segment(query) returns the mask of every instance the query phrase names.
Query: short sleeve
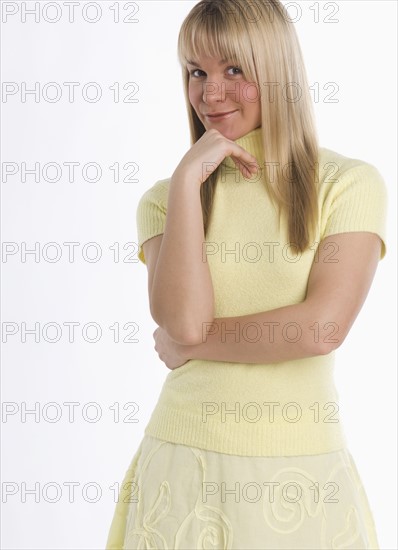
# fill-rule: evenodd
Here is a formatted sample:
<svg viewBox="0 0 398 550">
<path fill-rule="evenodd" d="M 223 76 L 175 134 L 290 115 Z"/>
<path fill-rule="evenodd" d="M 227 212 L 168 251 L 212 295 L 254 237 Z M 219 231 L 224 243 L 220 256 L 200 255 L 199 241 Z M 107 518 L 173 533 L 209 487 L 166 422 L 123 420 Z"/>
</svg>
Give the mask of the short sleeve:
<svg viewBox="0 0 398 550">
<path fill-rule="evenodd" d="M 138 257 L 141 262 L 146 264 L 146 262 L 142 246 L 144 242 L 153 237 L 162 234 L 164 231 L 166 219 L 167 203 L 167 189 L 166 180 L 159 181 L 144 193 L 139 200 L 136 211 L 136 219 L 138 243 Z"/>
<path fill-rule="evenodd" d="M 384 180 L 378 170 L 370 164 L 363 161 L 361 163 L 349 168 L 343 172 L 338 172 L 337 177 L 331 187 L 327 202 L 327 206 L 323 215 L 323 229 L 322 238 L 338 233 L 362 231 L 375 233 L 380 237 L 382 242 L 380 259 L 384 258 L 387 249 L 386 240 L 386 222 L 388 202 L 387 189 Z"/>
</svg>

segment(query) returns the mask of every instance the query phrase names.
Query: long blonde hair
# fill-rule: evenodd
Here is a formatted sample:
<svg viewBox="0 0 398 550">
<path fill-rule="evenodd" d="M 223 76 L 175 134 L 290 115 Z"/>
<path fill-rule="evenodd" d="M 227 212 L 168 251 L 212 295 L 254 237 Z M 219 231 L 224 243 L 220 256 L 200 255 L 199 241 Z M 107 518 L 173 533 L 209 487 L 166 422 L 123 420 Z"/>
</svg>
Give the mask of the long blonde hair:
<svg viewBox="0 0 398 550">
<path fill-rule="evenodd" d="M 252 83 L 276 83 L 265 91 L 260 88 L 261 122 L 265 161 L 276 163 L 275 177 L 272 185 L 265 170 L 265 183 L 272 201 L 279 206 L 279 214 L 287 217 L 288 237 L 301 253 L 313 243 L 318 217 L 317 183 L 318 179 L 318 140 L 314 120 L 313 108 L 303 59 L 297 35 L 286 9 L 279 0 L 256 0 L 255 4 L 244 0 L 202 0 L 192 8 L 182 24 L 178 39 L 178 57 L 181 65 L 192 145 L 201 137 L 206 130 L 189 101 L 188 90 L 189 81 L 188 60 L 197 58 L 201 55 L 224 58 L 236 64 L 243 70 L 244 78 Z M 220 168 L 220 164 L 201 186 L 200 192 L 205 236 L 210 219 L 215 188 Z M 292 85 L 301 95 L 299 99 L 292 100 L 287 92 L 284 96 L 281 91 Z M 285 176 L 286 166 L 290 172 L 289 178 Z M 269 94 L 273 89 L 277 89 L 272 98 Z"/>
</svg>

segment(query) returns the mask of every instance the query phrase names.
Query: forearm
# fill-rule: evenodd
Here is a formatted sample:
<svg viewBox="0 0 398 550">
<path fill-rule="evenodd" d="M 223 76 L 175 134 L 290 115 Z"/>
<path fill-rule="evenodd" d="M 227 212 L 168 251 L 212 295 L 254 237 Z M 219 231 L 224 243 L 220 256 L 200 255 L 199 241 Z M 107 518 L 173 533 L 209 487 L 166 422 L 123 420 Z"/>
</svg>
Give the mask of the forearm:
<svg viewBox="0 0 398 550">
<path fill-rule="evenodd" d="M 214 315 L 214 298 L 212 281 L 207 261 L 203 259 L 203 243 L 205 239 L 199 186 L 191 184 L 182 178 L 172 176 L 170 183 L 165 227 L 157 262 L 151 292 L 151 301 L 156 321 L 178 340 L 197 342 L 200 338 L 202 323 L 213 320 Z"/>
<path fill-rule="evenodd" d="M 261 364 L 286 361 L 330 353 L 340 344 L 342 339 L 337 323 L 323 318 L 319 312 L 323 308 L 313 307 L 305 301 L 298 304 L 287 306 L 264 312 L 242 316 L 234 317 L 215 318 L 213 324 L 203 325 L 202 342 L 198 344 L 186 347 L 187 359 L 197 359 Z"/>
</svg>

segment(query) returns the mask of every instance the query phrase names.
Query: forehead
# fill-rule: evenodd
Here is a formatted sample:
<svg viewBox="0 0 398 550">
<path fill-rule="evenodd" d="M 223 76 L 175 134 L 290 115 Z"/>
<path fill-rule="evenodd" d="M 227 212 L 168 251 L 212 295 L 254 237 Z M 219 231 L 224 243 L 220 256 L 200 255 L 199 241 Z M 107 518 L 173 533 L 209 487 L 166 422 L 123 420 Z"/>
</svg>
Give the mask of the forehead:
<svg viewBox="0 0 398 550">
<path fill-rule="evenodd" d="M 237 62 L 239 57 L 232 41 L 224 38 L 222 33 L 216 35 L 197 29 L 195 33 L 187 38 L 183 50 L 183 57 L 186 63 L 196 65 L 201 62 L 212 63 L 218 62 L 221 65 L 230 62 Z"/>
</svg>

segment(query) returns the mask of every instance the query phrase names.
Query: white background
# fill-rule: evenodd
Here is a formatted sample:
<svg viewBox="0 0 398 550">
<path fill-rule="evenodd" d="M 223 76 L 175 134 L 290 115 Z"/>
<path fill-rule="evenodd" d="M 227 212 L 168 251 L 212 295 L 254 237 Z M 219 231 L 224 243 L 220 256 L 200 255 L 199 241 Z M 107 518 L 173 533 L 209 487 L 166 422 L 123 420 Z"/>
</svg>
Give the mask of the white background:
<svg viewBox="0 0 398 550">
<path fill-rule="evenodd" d="M 196 1 L 137 1 L 136 23 L 125 23 L 122 19 L 134 11 L 126 2 L 119 2 L 120 22 L 114 21 L 116 2 L 98 2 L 103 12 L 96 24 L 88 22 L 96 12 L 79 1 L 73 23 L 63 2 L 38 2 L 37 22 L 31 14 L 24 23 L 21 14 L 24 6 L 32 10 L 33 2 L 2 2 L 2 547 L 8 549 L 104 549 L 115 506 L 117 488 L 144 434 L 144 430 L 169 369 L 157 358 L 152 335 L 156 325 L 149 315 L 146 267 L 136 259 L 136 204 L 143 193 L 157 181 L 169 177 L 190 146 L 180 67 L 177 60 L 177 38 L 181 23 Z M 336 385 L 340 396 L 341 413 L 350 448 L 360 474 L 376 521 L 380 549 L 396 549 L 396 1 L 345 1 L 331 3 L 339 7 L 337 23 L 325 23 L 325 2 L 289 2 L 292 17 L 297 9 L 300 16 L 296 24 L 311 86 L 318 81 L 322 95 L 315 108 L 320 145 L 375 165 L 383 175 L 389 194 L 387 256 L 380 263 L 369 296 L 343 346 L 336 352 Z M 21 181 L 21 164 L 80 163 L 71 182 L 65 168 L 59 181 L 46 181 L 42 174 L 37 183 L 31 174 Z M 124 163 L 138 163 L 137 182 L 116 182 L 110 166 L 120 163 L 121 181 L 131 170 L 123 170 Z M 81 166 L 96 161 L 102 167 L 102 178 L 96 182 L 84 181 Z M 96 344 L 84 341 L 82 328 L 86 323 L 98 323 L 103 334 Z M 97 82 L 103 92 L 100 101 L 89 102 L 82 93 L 85 83 Z M 326 103 L 323 87 L 330 81 L 339 84 L 338 103 Z M 58 343 L 46 342 L 45 323 L 58 323 L 61 330 Z M 134 81 L 139 87 L 136 104 L 122 101 L 133 89 L 123 90 L 123 86 Z M 89 489 L 85 499 L 83 485 L 94 482 L 102 491 L 96 503 L 87 501 L 96 497 Z M 103 256 L 96 262 L 87 261 L 95 252 L 83 245 L 95 241 Z M 33 335 L 21 336 L 23 322 L 30 329 L 39 323 L 37 343 Z M 68 262 L 68 248 L 63 243 L 77 241 L 75 261 Z M 69 342 L 66 322 L 78 322 L 74 342 Z M 38 83 L 37 103 L 31 93 L 24 98 L 20 90 Z M 135 402 L 140 409 L 131 417 L 139 422 L 124 422 L 133 408 L 122 409 L 128 403 Z M 76 95 L 70 103 L 65 82 L 77 82 Z M 56 81 L 62 93 L 58 101 L 51 102 L 55 90 L 44 85 Z M 59 261 L 51 262 L 55 248 L 45 249 L 46 243 L 59 243 Z M 39 243 L 37 262 L 31 253 L 24 258 L 22 247 L 30 249 Z M 125 323 L 137 323 L 139 330 L 133 337 L 137 342 L 122 342 L 134 333 L 132 325 L 124 330 Z M 15 163 L 17 174 L 4 176 L 4 163 Z M 65 402 L 76 402 L 75 418 L 71 423 Z M 70 502 L 66 483 L 76 482 L 74 501 Z M 60 21 L 49 24 L 44 18 L 55 18 L 54 4 L 59 5 Z M 120 83 L 120 101 L 116 102 L 110 86 Z M 49 420 L 57 413 L 48 403 L 57 403 L 61 416 L 56 423 Z M 314 23 L 314 11 L 308 8 L 317 3 L 320 11 L 320 22 Z M 108 328 L 119 322 L 120 342 L 115 342 L 114 332 Z M 14 83 L 14 94 L 4 94 L 5 83 Z M 58 502 L 50 502 L 57 493 L 45 483 L 58 484 Z M 37 503 L 24 489 L 33 489 L 37 483 Z M 86 404 L 96 402 L 100 419 L 90 422 L 97 412 Z M 37 414 L 24 416 L 23 408 L 34 409 L 36 402 Z M 5 6 L 18 12 L 5 18 Z M 5 338 L 5 330 L 15 327 L 16 333 Z M 117 245 L 120 252 L 118 261 L 113 257 Z M 47 341 L 56 332 L 49 328 Z"/>
</svg>

